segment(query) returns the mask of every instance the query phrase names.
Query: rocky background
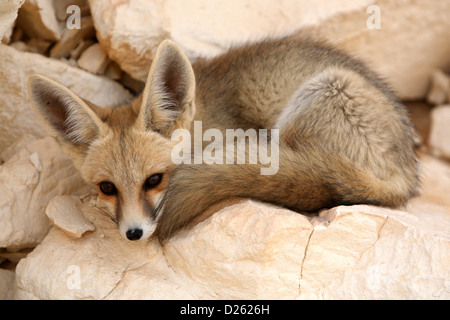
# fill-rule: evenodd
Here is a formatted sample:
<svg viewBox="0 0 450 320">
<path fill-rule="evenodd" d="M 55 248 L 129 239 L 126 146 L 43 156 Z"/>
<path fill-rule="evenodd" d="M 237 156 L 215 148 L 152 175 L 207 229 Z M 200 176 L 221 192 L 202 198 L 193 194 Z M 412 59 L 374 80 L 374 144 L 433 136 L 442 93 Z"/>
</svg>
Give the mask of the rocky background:
<svg viewBox="0 0 450 320">
<path fill-rule="evenodd" d="M 215 299 L 335 299 L 450 299 L 450 76 L 450 2 L 446 0 L 419 1 L 407 0 L 352 1 L 260 0 L 190 0 L 5 0 L 0 5 L 0 299 Z M 95 195 L 83 182 L 67 157 L 60 152 L 53 138 L 47 136 L 32 113 L 27 87 L 27 77 L 35 72 L 53 78 L 86 99 L 102 106 L 114 105 L 130 99 L 141 91 L 156 47 L 162 39 L 171 38 L 179 44 L 191 60 L 218 55 L 231 46 L 268 37 L 277 37 L 295 32 L 312 33 L 361 58 L 386 79 L 409 108 L 421 140 L 418 149 L 422 162 L 422 192 L 404 207 L 393 210 L 370 206 L 342 206 L 321 212 L 315 216 L 306 216 L 269 205 L 243 199 L 225 202 L 210 210 L 218 212 L 189 231 L 181 233 L 162 248 L 155 243 L 130 243 L 121 238 L 113 223 L 94 209 Z M 373 4 L 380 9 L 379 28 L 373 26 Z"/>
</svg>

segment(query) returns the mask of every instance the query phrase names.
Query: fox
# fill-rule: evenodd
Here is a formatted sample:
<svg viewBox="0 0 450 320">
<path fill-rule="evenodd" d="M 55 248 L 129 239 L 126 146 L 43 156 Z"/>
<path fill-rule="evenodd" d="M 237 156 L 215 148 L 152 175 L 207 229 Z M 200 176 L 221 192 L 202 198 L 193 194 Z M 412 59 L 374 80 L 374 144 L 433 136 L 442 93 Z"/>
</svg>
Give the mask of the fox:
<svg viewBox="0 0 450 320">
<path fill-rule="evenodd" d="M 366 204 L 389 207 L 400 207 L 417 193 L 419 184 L 418 159 L 415 149 L 415 130 L 407 110 L 386 82 L 360 59 L 352 56 L 323 41 L 306 37 L 287 36 L 282 38 L 261 40 L 230 48 L 227 52 L 209 59 L 201 58 L 192 63 L 174 41 L 165 39 L 157 48 L 142 92 L 129 101 L 116 106 L 98 106 L 80 97 L 56 81 L 39 74 L 30 75 L 28 86 L 34 112 L 47 132 L 55 138 L 64 153 L 68 155 L 86 182 L 98 189 L 97 205 L 109 215 L 124 238 L 133 241 L 157 239 L 162 245 L 182 230 L 188 230 L 202 220 L 202 215 L 223 199 L 248 198 L 308 214 L 339 205 Z M 278 129 L 279 169 L 274 175 L 260 175 L 261 164 L 217 164 L 173 163 L 170 153 L 176 142 L 170 138 L 177 128 L 192 131 L 193 121 L 201 121 L 203 130 L 214 127 L 222 132 L 228 129 Z"/>
</svg>

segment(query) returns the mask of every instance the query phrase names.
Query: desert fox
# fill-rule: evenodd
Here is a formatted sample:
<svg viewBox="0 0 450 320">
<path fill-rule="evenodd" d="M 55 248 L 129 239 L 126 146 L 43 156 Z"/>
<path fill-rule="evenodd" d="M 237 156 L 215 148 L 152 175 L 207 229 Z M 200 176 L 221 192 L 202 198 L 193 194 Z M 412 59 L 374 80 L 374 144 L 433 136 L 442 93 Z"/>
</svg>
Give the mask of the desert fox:
<svg viewBox="0 0 450 320">
<path fill-rule="evenodd" d="M 220 200 L 235 197 L 246 197 L 286 207 L 301 212 L 312 212 L 335 205 L 364 203 L 385 206 L 400 206 L 416 193 L 418 184 L 417 159 L 414 148 L 414 130 L 405 108 L 383 82 L 361 62 L 326 44 L 304 37 L 286 37 L 258 42 L 231 49 L 223 55 L 191 64 L 180 48 L 170 40 L 163 41 L 157 49 L 143 92 L 131 103 L 111 108 L 102 108 L 82 99 L 60 84 L 40 75 L 30 76 L 29 88 L 35 110 L 44 125 L 71 158 L 85 180 L 99 188 L 98 205 L 111 214 L 122 235 L 131 240 L 156 238 L 163 243 L 181 229 L 193 225 L 205 210 Z M 202 121 L 202 129 L 213 128 L 223 131 L 230 128 L 279 129 L 279 168 L 275 175 L 260 175 L 261 164 L 236 165 L 216 164 L 174 164 L 170 153 L 176 142 L 170 139 L 176 129 L 192 129 L 192 121 Z"/>
</svg>

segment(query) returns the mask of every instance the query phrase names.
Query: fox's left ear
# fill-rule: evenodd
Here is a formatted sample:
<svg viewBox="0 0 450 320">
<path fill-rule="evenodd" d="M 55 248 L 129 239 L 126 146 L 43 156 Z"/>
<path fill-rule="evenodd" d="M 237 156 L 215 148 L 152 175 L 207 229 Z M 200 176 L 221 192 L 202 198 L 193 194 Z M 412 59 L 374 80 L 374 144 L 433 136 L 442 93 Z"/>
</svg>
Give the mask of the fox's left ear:
<svg viewBox="0 0 450 320">
<path fill-rule="evenodd" d="M 79 97 L 71 91 L 62 85 L 46 77 L 39 75 L 32 75 L 29 79 L 28 85 L 33 107 L 38 117 L 48 133 L 56 137 L 59 141 L 68 143 L 72 146 L 76 146 L 87 145 L 96 138 L 104 134 L 105 130 L 105 126 L 95 112 Z"/>
<path fill-rule="evenodd" d="M 139 112 L 138 119 L 138 125 L 145 130 L 151 130 L 156 131 L 167 137 L 177 128 L 184 128 L 189 129 L 195 113 L 195 76 L 190 62 L 179 47 L 173 41 L 165 40 L 159 46 L 156 53 L 150 70 L 145 88 L 142 94 L 142 101 Z"/>
</svg>

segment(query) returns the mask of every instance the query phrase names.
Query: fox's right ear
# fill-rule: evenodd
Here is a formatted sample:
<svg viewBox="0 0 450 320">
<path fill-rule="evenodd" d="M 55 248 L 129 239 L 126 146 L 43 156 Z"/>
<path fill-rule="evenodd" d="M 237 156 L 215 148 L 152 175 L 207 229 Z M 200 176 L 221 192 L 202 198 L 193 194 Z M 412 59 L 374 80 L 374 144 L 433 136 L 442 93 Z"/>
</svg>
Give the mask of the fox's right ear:
<svg viewBox="0 0 450 320">
<path fill-rule="evenodd" d="M 142 94 L 142 100 L 139 111 L 138 120 L 138 124 L 141 129 L 157 131 L 164 136 L 169 136 L 177 128 L 189 128 L 194 117 L 195 111 L 195 81 L 194 72 L 190 62 L 179 46 L 172 41 L 168 40 L 164 40 L 159 46 L 157 50 L 151 67 L 149 73 L 145 88 Z"/>
<path fill-rule="evenodd" d="M 85 102 L 71 91 L 62 85 L 50 79 L 40 75 L 33 75 L 29 77 L 28 85 L 29 91 L 34 109 L 48 133 L 73 145 L 89 144 L 95 138 L 103 134 L 105 129 L 104 124 L 101 120 Z"/>
</svg>

